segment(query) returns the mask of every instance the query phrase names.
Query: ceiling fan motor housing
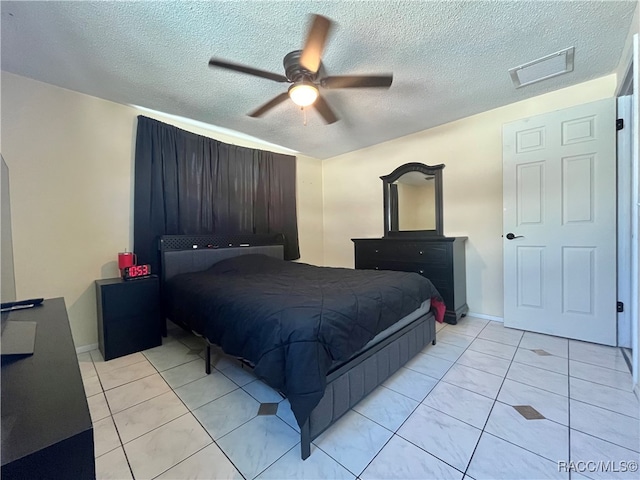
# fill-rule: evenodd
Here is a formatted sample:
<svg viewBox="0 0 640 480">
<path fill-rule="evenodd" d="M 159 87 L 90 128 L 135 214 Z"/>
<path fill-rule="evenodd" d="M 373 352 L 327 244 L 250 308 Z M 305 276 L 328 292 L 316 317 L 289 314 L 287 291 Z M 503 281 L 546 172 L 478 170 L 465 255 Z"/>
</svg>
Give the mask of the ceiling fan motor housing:
<svg viewBox="0 0 640 480">
<path fill-rule="evenodd" d="M 294 83 L 305 80 L 312 82 L 316 80 L 318 73 L 310 71 L 301 66 L 300 61 L 302 50 L 298 50 L 288 53 L 284 58 L 283 63 L 286 77 L 290 82 Z M 321 67 L 317 70 L 320 71 Z"/>
</svg>

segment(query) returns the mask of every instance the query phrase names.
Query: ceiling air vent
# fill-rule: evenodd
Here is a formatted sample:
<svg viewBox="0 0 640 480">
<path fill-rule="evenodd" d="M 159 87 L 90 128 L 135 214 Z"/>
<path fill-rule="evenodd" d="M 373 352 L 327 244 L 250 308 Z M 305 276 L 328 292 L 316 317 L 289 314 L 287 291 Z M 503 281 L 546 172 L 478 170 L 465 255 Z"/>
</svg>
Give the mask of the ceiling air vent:
<svg viewBox="0 0 640 480">
<path fill-rule="evenodd" d="M 514 85 L 518 88 L 573 71 L 574 53 L 574 46 L 511 69 L 509 71 Z"/>
</svg>

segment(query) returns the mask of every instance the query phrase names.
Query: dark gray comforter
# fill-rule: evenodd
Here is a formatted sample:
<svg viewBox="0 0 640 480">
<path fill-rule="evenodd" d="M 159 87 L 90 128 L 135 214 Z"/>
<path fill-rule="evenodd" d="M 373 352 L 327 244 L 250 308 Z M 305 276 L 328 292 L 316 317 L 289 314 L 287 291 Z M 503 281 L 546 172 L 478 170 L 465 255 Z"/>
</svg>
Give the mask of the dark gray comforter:
<svg viewBox="0 0 640 480">
<path fill-rule="evenodd" d="M 165 296 L 169 318 L 181 322 L 222 348 L 227 354 L 244 358 L 255 365 L 255 374 L 287 397 L 301 427 L 324 394 L 327 373 L 334 362 L 348 359 L 378 333 L 418 308 L 427 299 L 441 297 L 430 281 L 415 273 L 320 267 L 284 261 L 261 255 L 244 255 L 219 262 L 206 271 L 177 275 L 167 282 Z"/>
</svg>

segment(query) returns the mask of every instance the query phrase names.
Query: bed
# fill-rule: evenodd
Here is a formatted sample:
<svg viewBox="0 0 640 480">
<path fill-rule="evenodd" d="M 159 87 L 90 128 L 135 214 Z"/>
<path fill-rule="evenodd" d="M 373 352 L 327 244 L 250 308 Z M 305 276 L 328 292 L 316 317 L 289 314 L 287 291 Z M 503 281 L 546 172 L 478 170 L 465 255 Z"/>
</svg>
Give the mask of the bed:
<svg viewBox="0 0 640 480">
<path fill-rule="evenodd" d="M 304 460 L 309 456 L 311 442 L 359 401 L 387 379 L 430 342 L 435 343 L 435 320 L 430 303 L 442 300 L 431 282 L 415 273 L 318 267 L 283 260 L 283 237 L 277 235 L 212 236 L 161 236 L 160 244 L 163 309 L 167 318 L 207 339 L 206 369 L 210 372 L 210 344 L 220 346 L 225 353 L 240 358 L 252 367 L 256 376 L 287 397 L 301 430 L 301 455 Z"/>
</svg>

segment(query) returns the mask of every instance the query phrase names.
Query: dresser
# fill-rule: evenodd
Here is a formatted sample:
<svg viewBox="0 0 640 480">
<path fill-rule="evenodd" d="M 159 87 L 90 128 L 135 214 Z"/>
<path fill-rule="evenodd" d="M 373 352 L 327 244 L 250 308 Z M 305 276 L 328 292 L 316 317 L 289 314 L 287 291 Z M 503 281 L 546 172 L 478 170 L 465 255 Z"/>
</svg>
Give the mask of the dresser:
<svg viewBox="0 0 640 480">
<path fill-rule="evenodd" d="M 353 239 L 355 252 L 355 269 L 372 269 L 416 272 L 429 279 L 441 294 L 446 305 L 445 322 L 452 324 L 456 324 L 458 320 L 468 312 L 466 296 L 465 242 L 468 237 L 456 237 L 427 236 L 419 238 L 400 238 L 394 237 L 358 239 Z"/>
<path fill-rule="evenodd" d="M 92 423 L 75 347 L 72 337 L 64 298 L 46 299 L 41 306 L 2 314 L 3 321 L 36 322 L 34 353 L 30 355 L 3 356 L 1 370 L 2 393 L 1 400 L 2 422 L 1 468 L 0 475 L 4 479 L 95 479 L 94 443 Z"/>
</svg>

